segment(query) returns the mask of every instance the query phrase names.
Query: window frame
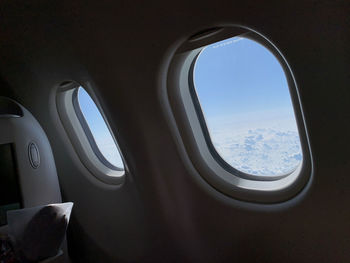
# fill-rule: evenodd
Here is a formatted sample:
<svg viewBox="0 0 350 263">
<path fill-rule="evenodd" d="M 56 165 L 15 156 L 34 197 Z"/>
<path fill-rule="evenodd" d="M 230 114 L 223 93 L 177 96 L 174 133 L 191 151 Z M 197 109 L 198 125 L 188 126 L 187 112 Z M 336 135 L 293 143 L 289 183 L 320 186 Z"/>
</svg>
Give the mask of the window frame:
<svg viewBox="0 0 350 263">
<path fill-rule="evenodd" d="M 110 127 L 99 106 L 95 101 L 88 89 L 76 82 L 72 81 L 62 84 L 58 89 L 56 99 L 57 108 L 60 118 L 74 149 L 82 163 L 87 169 L 92 174 L 98 179 L 104 183 L 116 185 L 122 184 L 125 180 L 126 167 L 124 159 L 116 139 L 110 128 Z M 95 104 L 98 110 L 105 122 L 118 150 L 123 162 L 124 169 L 112 165 L 103 155 L 98 147 L 90 129 L 80 108 L 78 96 L 78 90 L 80 87 L 85 89 Z"/>
<path fill-rule="evenodd" d="M 166 94 L 170 106 L 169 113 L 173 116 L 186 152 L 195 169 L 208 183 L 221 192 L 237 199 L 259 203 L 274 203 L 288 200 L 302 190 L 312 176 L 313 170 L 311 151 L 297 86 L 290 67 L 278 49 L 267 39 L 255 31 L 242 27 L 221 28 L 215 32 L 211 31 L 207 36 L 203 35 L 186 41 L 174 53 L 168 70 Z M 235 36 L 241 36 L 253 40 L 267 48 L 276 58 L 280 63 L 286 76 L 299 134 L 303 157 L 298 167 L 291 173 L 273 176 L 260 176 L 248 174 L 238 170 L 227 163 L 217 152 L 211 140 L 204 117 L 193 82 L 193 69 L 197 58 L 203 48 L 208 45 Z"/>
</svg>

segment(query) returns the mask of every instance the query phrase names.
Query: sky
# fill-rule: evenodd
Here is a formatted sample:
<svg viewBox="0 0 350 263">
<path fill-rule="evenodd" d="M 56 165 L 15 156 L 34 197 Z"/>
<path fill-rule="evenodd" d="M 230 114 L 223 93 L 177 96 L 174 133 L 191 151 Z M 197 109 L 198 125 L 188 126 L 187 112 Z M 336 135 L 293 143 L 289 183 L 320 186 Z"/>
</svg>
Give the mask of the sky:
<svg viewBox="0 0 350 263">
<path fill-rule="evenodd" d="M 193 78 L 194 85 L 209 132 L 210 137 L 217 152 L 231 166 L 246 173 L 263 176 L 286 174 L 292 171 L 300 164 L 302 157 L 300 142 L 287 81 L 283 69 L 274 55 L 263 46 L 252 40 L 240 37 L 235 37 L 215 43 L 203 48 L 195 63 Z M 123 168 L 123 163 L 116 145 L 104 120 L 96 106 L 88 94 L 83 88 L 79 88 L 78 96 L 80 107 L 101 152 L 109 162 L 115 166 Z"/>
<path fill-rule="evenodd" d="M 283 174 L 293 170 L 299 164 L 302 157 L 300 146 L 300 142 L 287 81 L 283 69 L 274 55 L 262 45 L 250 39 L 239 37 L 234 37 L 209 45 L 202 50 L 197 59 L 194 69 L 194 85 L 206 122 L 213 144 L 220 156 L 230 165 L 246 173 L 260 175 L 270 175 Z"/>
<path fill-rule="evenodd" d="M 292 107 L 289 93 L 288 86 L 284 72 L 278 61 L 271 52 L 261 45 L 254 41 L 244 38 L 235 37 L 230 39 L 215 43 L 204 48 L 198 58 L 194 70 L 194 81 L 201 102 L 205 107 L 207 117 L 220 117 L 224 115 L 228 115 L 271 110 L 275 111 L 278 109 L 289 112 Z"/>
<path fill-rule="evenodd" d="M 101 153 L 102 153 L 109 163 L 119 168 L 124 168 L 122 160 L 119 151 L 113 138 L 103 118 L 96 105 L 91 98 L 84 88 L 80 87 L 78 90 L 78 99 L 80 108 L 91 131 L 94 137 L 96 143 Z"/>
</svg>

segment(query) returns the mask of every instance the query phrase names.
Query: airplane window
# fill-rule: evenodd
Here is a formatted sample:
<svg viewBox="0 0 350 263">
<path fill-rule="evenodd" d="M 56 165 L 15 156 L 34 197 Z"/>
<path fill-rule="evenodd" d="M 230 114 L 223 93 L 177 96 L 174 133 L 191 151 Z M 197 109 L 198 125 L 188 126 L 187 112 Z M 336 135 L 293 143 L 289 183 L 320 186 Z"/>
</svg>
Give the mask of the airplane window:
<svg viewBox="0 0 350 263">
<path fill-rule="evenodd" d="M 303 159 L 300 140 L 287 80 L 282 67 L 277 59 L 267 48 L 255 41 L 242 37 L 235 37 L 211 44 L 202 49 L 195 62 L 193 70 L 194 97 L 198 99 L 198 107 L 202 115 L 213 149 L 226 164 L 246 174 L 261 176 L 272 176 L 288 174 L 294 171 Z"/>
<path fill-rule="evenodd" d="M 91 145 L 100 160 L 106 165 L 115 170 L 124 170 L 123 162 L 117 146 L 105 121 L 93 100 L 85 90 L 83 87 L 79 87 L 77 91 L 77 102 L 78 113 L 81 113 L 79 119 L 87 135 Z"/>
</svg>

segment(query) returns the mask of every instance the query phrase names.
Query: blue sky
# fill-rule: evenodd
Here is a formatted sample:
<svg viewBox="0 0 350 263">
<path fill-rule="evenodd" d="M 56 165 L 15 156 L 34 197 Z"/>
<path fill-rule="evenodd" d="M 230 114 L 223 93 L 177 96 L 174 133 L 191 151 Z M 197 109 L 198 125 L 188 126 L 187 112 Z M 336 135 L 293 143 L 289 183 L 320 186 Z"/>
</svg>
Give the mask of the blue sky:
<svg viewBox="0 0 350 263">
<path fill-rule="evenodd" d="M 194 85 L 204 114 L 211 139 L 217 151 L 228 164 L 246 173 L 266 176 L 287 173 L 295 169 L 302 159 L 300 143 L 287 81 L 283 69 L 274 55 L 264 47 L 256 42 L 246 38 L 235 37 L 206 46 L 198 56 L 194 69 Z"/>
<path fill-rule="evenodd" d="M 266 111 L 284 112 L 288 114 L 293 114 L 291 100 L 285 75 L 278 61 L 271 52 L 261 45 L 254 41 L 246 38 L 236 37 L 212 44 L 203 49 L 197 60 L 194 71 L 194 81 L 197 93 L 204 111 L 207 118 L 211 118 Z"/>
<path fill-rule="evenodd" d="M 299 164 L 302 157 L 301 148 L 286 77 L 276 57 L 264 47 L 256 42 L 245 38 L 236 37 L 215 43 L 204 48 L 197 59 L 194 70 L 194 84 L 207 124 L 212 141 L 216 149 L 223 159 L 232 166 L 244 172 L 264 176 L 287 173 L 294 169 Z M 108 128 L 95 104 L 84 89 L 80 87 L 78 96 L 81 109 L 99 148 L 109 162 L 118 167 L 124 167 L 118 150 Z"/>
<path fill-rule="evenodd" d="M 84 89 L 80 87 L 78 91 L 78 99 L 81 110 L 88 124 L 96 142 L 96 143 L 104 157 L 113 165 L 120 168 L 123 168 L 123 163 L 117 147 L 111 134 L 103 118 L 95 104 L 89 95 Z"/>
</svg>

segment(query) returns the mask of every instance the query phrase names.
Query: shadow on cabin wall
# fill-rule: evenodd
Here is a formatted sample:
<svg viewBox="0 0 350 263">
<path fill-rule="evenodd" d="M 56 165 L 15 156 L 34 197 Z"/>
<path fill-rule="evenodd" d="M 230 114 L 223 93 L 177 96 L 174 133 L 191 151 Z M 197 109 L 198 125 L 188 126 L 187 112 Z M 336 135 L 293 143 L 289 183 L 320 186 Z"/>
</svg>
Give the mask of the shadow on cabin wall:
<svg viewBox="0 0 350 263">
<path fill-rule="evenodd" d="M 10 87 L 10 86 L 4 79 L 0 77 L 0 96 L 4 96 L 12 99 L 17 100 L 17 97 L 16 97 L 14 92 L 13 91 Z"/>
</svg>

